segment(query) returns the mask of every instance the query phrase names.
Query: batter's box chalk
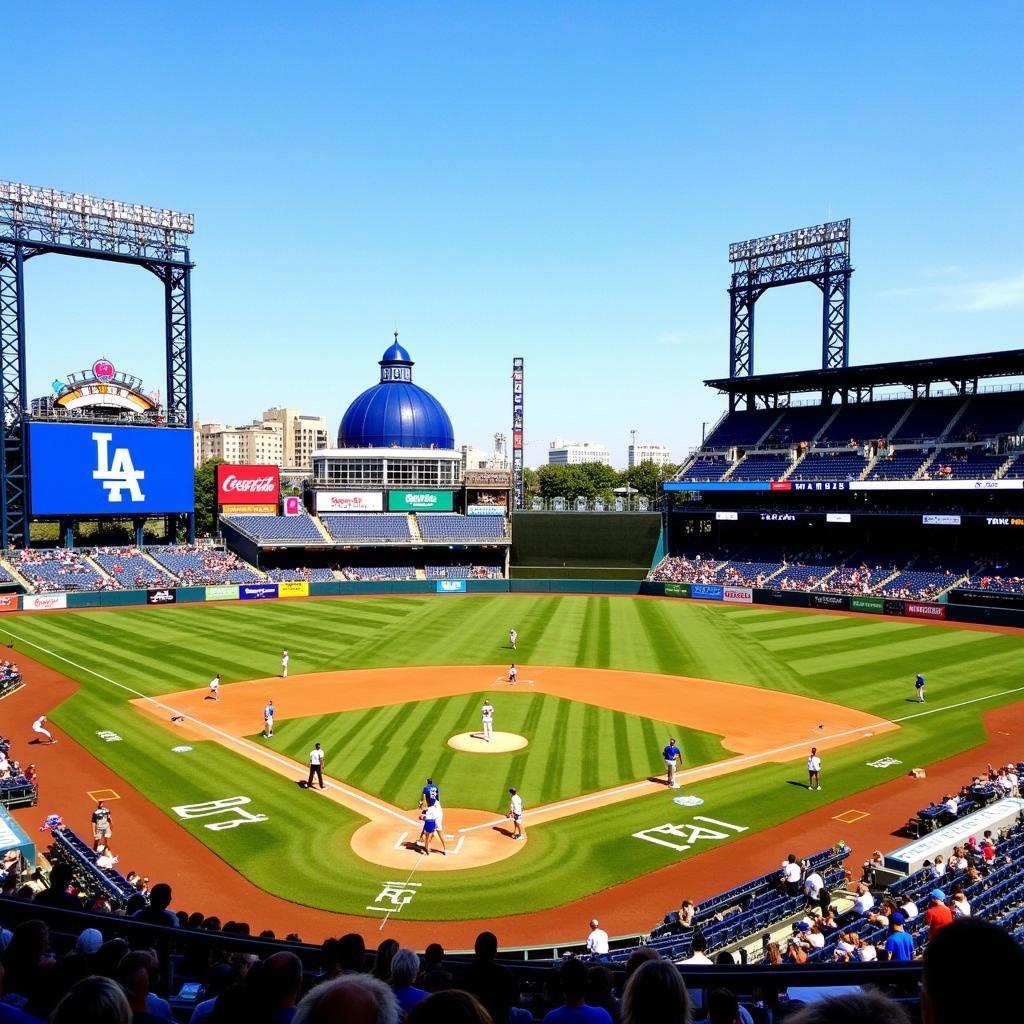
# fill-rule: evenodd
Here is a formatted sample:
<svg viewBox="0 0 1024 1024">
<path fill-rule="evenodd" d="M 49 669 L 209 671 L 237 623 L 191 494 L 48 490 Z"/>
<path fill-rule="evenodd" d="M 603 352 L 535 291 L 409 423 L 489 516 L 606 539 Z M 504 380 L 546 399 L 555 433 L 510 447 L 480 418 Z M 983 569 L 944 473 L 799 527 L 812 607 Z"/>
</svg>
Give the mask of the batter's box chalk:
<svg viewBox="0 0 1024 1024">
<path fill-rule="evenodd" d="M 680 806 L 686 807 L 701 806 L 704 802 L 703 798 L 691 795 L 681 795 L 673 798 L 673 803 Z"/>
<path fill-rule="evenodd" d="M 837 820 L 847 824 L 851 824 L 868 817 L 870 812 L 865 812 L 858 810 L 848 810 L 834 816 L 832 820 Z"/>
</svg>

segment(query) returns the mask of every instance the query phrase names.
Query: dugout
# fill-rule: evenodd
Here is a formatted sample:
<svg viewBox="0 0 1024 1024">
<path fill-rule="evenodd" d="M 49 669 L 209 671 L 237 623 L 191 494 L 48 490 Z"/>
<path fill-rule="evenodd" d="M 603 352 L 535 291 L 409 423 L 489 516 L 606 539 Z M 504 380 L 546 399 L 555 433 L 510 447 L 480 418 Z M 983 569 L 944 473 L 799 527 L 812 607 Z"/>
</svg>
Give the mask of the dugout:
<svg viewBox="0 0 1024 1024">
<path fill-rule="evenodd" d="M 523 511 L 513 513 L 510 577 L 514 579 L 587 579 L 642 580 L 650 569 L 662 556 L 662 518 L 659 513 L 575 512 L 545 512 Z"/>
</svg>

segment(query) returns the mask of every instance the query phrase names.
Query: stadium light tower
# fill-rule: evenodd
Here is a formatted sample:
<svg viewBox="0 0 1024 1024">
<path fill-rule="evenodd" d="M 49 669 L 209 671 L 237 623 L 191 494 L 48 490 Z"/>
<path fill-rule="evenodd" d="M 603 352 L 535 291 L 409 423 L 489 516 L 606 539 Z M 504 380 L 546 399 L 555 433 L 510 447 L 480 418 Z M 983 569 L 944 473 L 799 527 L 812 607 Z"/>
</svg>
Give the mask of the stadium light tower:
<svg viewBox="0 0 1024 1024">
<path fill-rule="evenodd" d="M 754 372 L 754 312 L 757 299 L 770 288 L 805 282 L 814 283 L 823 293 L 822 336 L 822 369 L 845 368 L 848 364 L 850 281 L 853 270 L 850 261 L 850 219 L 845 219 L 731 244 L 728 257 L 733 266 L 730 289 L 730 377 L 752 376 Z"/>
<path fill-rule="evenodd" d="M 143 267 L 160 279 L 164 287 L 166 367 L 166 416 L 168 426 L 193 427 L 191 354 L 190 261 L 187 239 L 194 231 L 194 217 L 190 214 L 0 180 L 0 405 L 2 416 L 2 476 L 0 480 L 0 547 L 25 546 L 28 540 L 26 394 L 26 350 L 24 262 L 36 256 L 50 253 L 125 263 Z"/>
</svg>

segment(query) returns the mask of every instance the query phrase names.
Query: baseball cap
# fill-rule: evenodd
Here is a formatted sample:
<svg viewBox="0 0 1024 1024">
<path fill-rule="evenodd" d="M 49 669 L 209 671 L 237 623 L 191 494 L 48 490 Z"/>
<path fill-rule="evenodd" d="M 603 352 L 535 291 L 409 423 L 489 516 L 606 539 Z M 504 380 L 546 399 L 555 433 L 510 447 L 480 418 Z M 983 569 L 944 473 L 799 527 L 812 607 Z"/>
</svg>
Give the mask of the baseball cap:
<svg viewBox="0 0 1024 1024">
<path fill-rule="evenodd" d="M 803 931 L 810 931 L 810 925 L 805 921 L 800 921 L 797 925 L 798 930 Z"/>
<path fill-rule="evenodd" d="M 907 919 L 905 914 L 900 911 L 895 911 L 891 917 L 891 922 L 895 924 L 905 924 Z"/>
<path fill-rule="evenodd" d="M 929 894 L 929 898 L 940 901 L 940 902 L 944 902 L 946 898 L 944 892 L 940 889 L 933 889 Z"/>
</svg>

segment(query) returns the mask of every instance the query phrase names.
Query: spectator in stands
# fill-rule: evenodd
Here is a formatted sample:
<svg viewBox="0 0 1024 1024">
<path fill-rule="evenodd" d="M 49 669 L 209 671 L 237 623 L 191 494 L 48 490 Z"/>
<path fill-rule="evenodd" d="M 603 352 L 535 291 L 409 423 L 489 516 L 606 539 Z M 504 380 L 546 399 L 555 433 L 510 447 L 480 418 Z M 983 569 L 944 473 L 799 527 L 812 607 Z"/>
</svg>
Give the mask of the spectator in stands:
<svg viewBox="0 0 1024 1024">
<path fill-rule="evenodd" d="M 78 981 L 58 1003 L 50 1018 L 51 1024 L 131 1024 L 133 1017 L 131 1006 L 123 990 L 111 978 L 92 976 Z M 0 1016 L 0 1021 L 6 1020 Z"/>
<path fill-rule="evenodd" d="M 904 915 L 906 921 L 911 921 L 915 919 L 919 916 L 919 909 L 916 903 L 912 897 L 908 895 L 899 908 L 900 912 Z"/>
<path fill-rule="evenodd" d="M 648 946 L 644 946 L 637 949 L 632 952 L 627 959 L 624 970 L 624 975 L 623 982 L 627 981 L 640 966 L 650 960 L 655 960 L 660 959 L 659 953 L 654 949 Z"/>
<path fill-rule="evenodd" d="M 253 967 L 246 977 L 247 987 L 260 1014 L 258 1022 L 268 1024 L 291 1024 L 296 1012 L 296 1002 L 302 986 L 303 974 L 302 963 L 296 955 L 288 951 L 279 951 Z"/>
<path fill-rule="evenodd" d="M 162 1021 L 170 1020 L 169 1011 L 166 1017 L 157 1014 L 149 1010 L 152 978 L 151 973 L 155 957 L 150 950 L 139 950 L 125 955 L 118 966 L 116 976 L 117 980 L 124 990 L 132 1010 L 132 1024 L 158 1024 Z"/>
<path fill-rule="evenodd" d="M 680 973 L 670 962 L 660 959 L 656 959 L 643 964 L 630 977 L 624 988 L 621 1006 L 622 1024 L 690 1024 L 692 1017 L 692 1006 L 688 991 Z"/>
<path fill-rule="evenodd" d="M 914 940 L 905 930 L 906 918 L 902 912 L 896 910 L 891 916 L 891 931 L 885 942 L 884 949 L 886 959 L 898 962 L 908 962 L 914 959 Z"/>
<path fill-rule="evenodd" d="M 903 1007 L 886 996 L 876 992 L 859 992 L 828 997 L 802 1006 L 795 1012 L 786 1016 L 787 1024 L 881 1024 L 909 1024 L 909 1018 Z"/>
<path fill-rule="evenodd" d="M 428 992 L 414 985 L 420 971 L 420 961 L 418 956 L 413 950 L 406 948 L 399 948 L 392 957 L 390 983 L 402 1012 L 407 1015 L 416 1004 L 428 996 Z"/>
<path fill-rule="evenodd" d="M 692 937 L 691 946 L 691 955 L 676 962 L 683 964 L 711 965 L 714 962 L 706 955 L 707 945 L 707 941 L 701 930 L 695 930 Z"/>
<path fill-rule="evenodd" d="M 378 946 L 374 960 L 372 975 L 387 983 L 391 975 L 391 960 L 400 947 L 395 939 L 390 938 L 382 941 Z"/>
<path fill-rule="evenodd" d="M 586 945 L 587 951 L 594 959 L 602 962 L 606 960 L 609 954 L 609 937 L 606 931 L 599 927 L 599 921 L 595 918 L 590 921 L 590 932 L 587 938 Z"/>
<path fill-rule="evenodd" d="M 691 900 L 684 899 L 678 913 L 678 922 L 681 927 L 685 928 L 689 928 L 693 927 L 693 921 L 697 908 Z"/>
<path fill-rule="evenodd" d="M 399 1008 L 393 992 L 383 981 L 365 974 L 345 974 L 316 986 L 299 1002 L 292 1024 L 399 1024 Z"/>
<path fill-rule="evenodd" d="M 787 896 L 792 897 L 799 896 L 801 889 L 801 884 L 803 872 L 795 854 L 791 852 L 782 866 L 782 883 Z"/>
<path fill-rule="evenodd" d="M 875 881 L 875 872 L 879 869 L 884 867 L 884 858 L 880 850 L 875 850 L 869 859 L 864 862 L 862 866 L 862 882 L 869 886 L 873 885 Z"/>
<path fill-rule="evenodd" d="M 818 904 L 821 892 L 824 886 L 824 881 L 819 871 L 815 868 L 811 868 L 804 880 L 803 887 L 807 906 Z"/>
<path fill-rule="evenodd" d="M 753 1019 L 745 1007 L 740 1006 L 736 995 L 727 988 L 718 988 L 710 991 L 706 998 L 706 1007 L 708 1024 L 753 1024 Z"/>
<path fill-rule="evenodd" d="M 418 1003 L 408 1016 L 406 1024 L 492 1024 L 491 1018 L 479 1000 L 468 992 L 456 990 L 449 990 L 435 993 Z M 363 1020 L 350 1023 L 353 1024 L 364 1024 Z M 346 1020 L 344 1024 L 351 1024 Z"/>
<path fill-rule="evenodd" d="M 201 1024 L 211 1018 L 217 998 L 234 982 L 238 980 L 231 965 L 224 963 L 217 963 L 210 968 L 201 992 L 201 998 L 197 1003 L 190 1018 L 189 1024 Z"/>
<path fill-rule="evenodd" d="M 14 930 L 13 936 L 4 951 L 2 960 L 3 974 L 4 1002 L 19 1008 L 26 1008 L 31 1012 L 34 1004 L 45 991 L 55 965 L 55 958 L 50 951 L 48 927 L 43 921 L 31 920 L 20 923 Z"/>
<path fill-rule="evenodd" d="M 940 931 L 952 923 L 952 913 L 945 904 L 945 895 L 941 889 L 933 889 L 929 894 L 929 906 L 923 917 L 928 926 L 928 939 L 929 943 L 935 938 Z"/>
<path fill-rule="evenodd" d="M 158 883 L 151 889 L 149 906 L 135 913 L 133 917 L 138 920 L 146 923 L 176 928 L 180 926 L 177 916 L 168 909 L 172 898 L 172 889 L 167 883 Z"/>
<path fill-rule="evenodd" d="M 864 916 L 874 905 L 874 898 L 870 890 L 866 884 L 862 882 L 857 884 L 856 891 L 857 895 L 854 901 L 852 910 L 859 916 Z"/>
<path fill-rule="evenodd" d="M 361 935 L 357 933 L 347 933 L 338 940 L 336 952 L 336 973 L 361 973 L 365 968 L 365 944 Z"/>
<path fill-rule="evenodd" d="M 587 977 L 585 1001 L 590 1007 L 600 1007 L 607 1011 L 614 1024 L 620 1020 L 620 1006 L 614 990 L 615 980 L 613 973 L 608 967 L 601 965 L 591 965 L 587 972 Z"/>
<path fill-rule="evenodd" d="M 951 904 L 950 909 L 953 915 L 954 919 L 962 918 L 971 916 L 971 906 L 962 888 L 957 887 L 952 894 Z"/>
<path fill-rule="evenodd" d="M 61 862 L 54 865 L 50 871 L 49 888 L 37 894 L 34 902 L 44 905 L 73 910 L 82 910 L 81 902 L 78 896 L 71 891 L 73 876 L 72 867 L 68 864 Z"/>
<path fill-rule="evenodd" d="M 1019 1005 L 1021 978 L 1024 974 L 1024 951 L 1005 929 L 976 918 L 967 918 L 953 923 L 927 944 L 924 955 L 921 1017 L 923 1024 L 962 1024 L 965 1020 L 1008 1019 L 1013 1005 Z"/>
<path fill-rule="evenodd" d="M 504 1024 L 509 1018 L 509 1009 L 518 1002 L 517 982 L 511 972 L 506 968 L 495 963 L 498 947 L 497 937 L 487 930 L 478 935 L 475 944 L 475 958 L 456 973 L 456 986 L 478 997 L 494 1022 Z"/>
<path fill-rule="evenodd" d="M 542 1020 L 547 1024 L 612 1024 L 611 1016 L 605 1009 L 586 1005 L 585 998 L 587 983 L 587 966 L 580 960 L 574 958 L 563 961 L 559 974 L 563 1005 L 548 1012 Z"/>
</svg>

